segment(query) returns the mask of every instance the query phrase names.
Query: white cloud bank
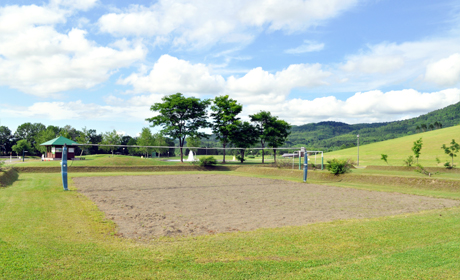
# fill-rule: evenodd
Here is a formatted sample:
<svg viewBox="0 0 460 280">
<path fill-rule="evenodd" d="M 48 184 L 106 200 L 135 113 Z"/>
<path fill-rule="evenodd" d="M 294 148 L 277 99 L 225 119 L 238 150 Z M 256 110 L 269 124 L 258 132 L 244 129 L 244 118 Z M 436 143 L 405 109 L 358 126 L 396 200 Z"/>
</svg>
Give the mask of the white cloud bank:
<svg viewBox="0 0 460 280">
<path fill-rule="evenodd" d="M 458 102 L 460 95 L 460 89 L 453 88 L 435 92 L 419 92 L 413 89 L 386 92 L 378 91 L 359 92 L 345 100 L 339 100 L 333 96 L 318 98 L 307 100 L 298 98 L 279 102 L 274 101 L 269 104 L 251 104 L 244 107 L 242 118 L 262 110 L 266 110 L 292 124 L 298 125 L 313 122 L 330 120 L 351 123 L 362 123 L 392 121 L 414 117 Z M 85 104 L 81 101 L 71 102 L 40 102 L 25 108 L 10 108 L 0 109 L 0 113 L 15 117 L 42 118 L 53 120 L 73 120 L 77 119 L 97 121 L 97 120 L 124 121 L 131 120 L 137 122 L 144 121 L 145 118 L 152 117 L 153 113 L 148 109 L 156 102 L 162 102 L 159 95 L 153 94 L 149 95 L 135 96 L 127 100 L 109 96 L 106 100 L 107 105 Z"/>
<path fill-rule="evenodd" d="M 452 86 L 458 84 L 460 81 L 460 53 L 455 53 L 448 57 L 440 60 L 436 62 L 432 63 L 427 66 L 426 73 L 425 77 L 427 81 L 433 82 L 441 86 Z"/>
<path fill-rule="evenodd" d="M 267 104 L 284 101 L 290 93 L 292 89 L 302 87 L 311 88 L 327 84 L 324 79 L 331 75 L 328 71 L 323 71 L 320 64 L 295 64 L 291 65 L 287 68 L 273 74 L 266 71 L 259 67 L 251 70 L 241 77 L 230 76 L 225 80 L 224 76 L 211 74 L 212 69 L 204 64 L 193 64 L 187 61 L 178 59 L 167 55 L 162 55 L 158 60 L 148 74 L 136 73 L 118 81 L 119 84 L 128 85 L 132 85 L 134 89 L 130 93 L 143 93 L 148 92 L 161 95 L 161 96 L 179 92 L 189 95 L 210 95 L 229 94 L 235 97 L 244 104 Z"/>
<path fill-rule="evenodd" d="M 106 14 L 99 18 L 98 24 L 101 31 L 117 36 L 145 36 L 154 37 L 157 42 L 170 42 L 177 46 L 191 46 L 200 47 L 214 44 L 218 42 L 231 43 L 249 42 L 258 33 L 265 29 L 273 31 L 282 30 L 288 33 L 305 30 L 310 27 L 317 25 L 328 19 L 332 18 L 356 5 L 359 0 L 293 0 L 289 1 L 277 0 L 260 0 L 250 1 L 236 0 L 232 1 L 220 0 L 211 1 L 189 0 L 176 1 L 160 0 L 149 7 L 138 5 L 132 5 L 127 9 L 121 12 Z"/>
<path fill-rule="evenodd" d="M 31 5 L 29 6 L 8 6 L 0 8 L 0 85 L 6 85 L 24 92 L 43 97 L 47 97 L 59 92 L 79 88 L 87 89 L 107 80 L 113 72 L 122 67 L 126 67 L 137 61 L 144 59 L 147 51 L 142 44 L 128 44 L 125 39 L 123 44 L 113 44 L 120 47 L 110 47 L 100 46 L 85 38 L 87 31 L 73 28 L 66 34 L 57 32 L 54 26 L 65 22 L 70 11 L 49 6 L 43 7 Z M 68 5 L 83 8 L 90 8 L 96 1 L 54 1 L 58 5 Z"/>
</svg>

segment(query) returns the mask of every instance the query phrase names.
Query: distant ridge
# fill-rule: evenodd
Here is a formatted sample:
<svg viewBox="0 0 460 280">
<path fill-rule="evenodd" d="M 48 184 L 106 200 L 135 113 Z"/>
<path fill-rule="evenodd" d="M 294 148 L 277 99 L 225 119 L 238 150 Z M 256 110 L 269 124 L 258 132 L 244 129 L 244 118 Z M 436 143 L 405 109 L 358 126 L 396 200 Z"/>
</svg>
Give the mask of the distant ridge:
<svg viewBox="0 0 460 280">
<path fill-rule="evenodd" d="M 311 149 L 318 149 L 328 151 L 341 149 L 356 146 L 357 139 L 357 135 L 360 134 L 360 145 L 388 140 L 418 133 L 423 131 L 422 129 L 418 130 L 417 127 L 421 127 L 423 124 L 427 126 L 427 132 L 430 126 L 440 122 L 443 128 L 449 127 L 460 124 L 460 102 L 441 109 L 436 110 L 418 117 L 400 121 L 364 124 L 356 124 L 352 125 L 340 122 L 328 121 L 297 126 L 293 126 L 291 130 L 291 134 L 288 139 L 288 145 L 297 146 L 301 145 Z"/>
</svg>

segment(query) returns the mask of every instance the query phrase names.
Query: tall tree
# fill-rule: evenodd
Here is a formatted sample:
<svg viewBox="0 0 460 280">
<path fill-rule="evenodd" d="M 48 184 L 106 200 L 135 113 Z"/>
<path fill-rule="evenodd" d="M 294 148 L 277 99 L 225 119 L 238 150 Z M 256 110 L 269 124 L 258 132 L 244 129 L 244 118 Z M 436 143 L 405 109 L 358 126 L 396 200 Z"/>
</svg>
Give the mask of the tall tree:
<svg viewBox="0 0 460 280">
<path fill-rule="evenodd" d="M 450 146 L 446 146 L 444 143 L 443 146 L 440 148 L 444 150 L 446 154 L 450 156 L 452 159 L 452 167 L 454 167 L 454 160 L 453 158 L 457 156 L 456 154 L 460 151 L 460 147 L 459 143 L 456 143 L 455 139 L 452 139 Z"/>
<path fill-rule="evenodd" d="M 5 151 L 11 151 L 11 148 L 13 144 L 12 139 L 13 141 L 13 136 L 11 131 L 8 127 L 4 126 L 0 126 L 0 145 L 4 146 Z"/>
<path fill-rule="evenodd" d="M 196 156 L 197 150 L 197 149 L 191 147 L 200 147 L 201 145 L 201 139 L 198 137 L 187 137 L 186 140 L 186 144 L 190 151 L 191 150 Z"/>
<path fill-rule="evenodd" d="M 133 147 L 128 147 L 127 149 L 129 154 L 132 155 L 134 155 L 138 153 L 137 148 Z M 134 146 L 137 145 L 137 139 L 135 138 L 131 138 L 127 143 L 126 145 L 130 146 Z"/>
<path fill-rule="evenodd" d="M 264 163 L 264 159 L 265 151 L 264 152 L 265 145 L 268 140 L 270 136 L 271 131 L 275 121 L 278 119 L 270 114 L 272 113 L 265 111 L 260 111 L 260 112 L 253 115 L 249 115 L 250 118 L 252 122 L 256 123 L 256 127 L 259 133 L 259 138 L 262 148 L 262 164 Z"/>
<path fill-rule="evenodd" d="M 169 143 L 167 138 L 162 134 L 161 133 L 157 133 L 153 135 L 155 143 L 155 146 L 174 146 L 174 143 Z M 154 148 L 154 151 L 158 153 L 159 153 L 160 157 L 162 153 L 164 154 L 169 152 L 168 148 Z"/>
<path fill-rule="evenodd" d="M 219 96 L 214 98 L 211 108 L 212 111 L 211 116 L 214 120 L 212 127 L 212 130 L 217 139 L 222 143 L 223 149 L 223 163 L 225 163 L 226 147 L 228 142 L 228 138 L 232 129 L 234 128 L 234 123 L 241 118 L 236 117 L 242 110 L 243 106 L 240 104 L 238 104 L 236 100 L 230 99 L 228 95 L 223 96 Z"/>
<path fill-rule="evenodd" d="M 289 124 L 285 121 L 276 119 L 267 130 L 267 135 L 268 135 L 267 139 L 269 146 L 273 147 L 274 159 L 275 163 L 276 161 L 276 148 L 280 147 L 281 146 L 285 143 L 287 138 L 290 134 L 291 125 Z"/>
<path fill-rule="evenodd" d="M 240 153 L 239 159 L 243 164 L 245 152 L 245 149 L 249 148 L 258 142 L 259 136 L 258 129 L 248 122 L 242 122 L 238 120 L 235 122 L 233 127 L 229 136 L 230 141 L 237 147 L 244 148 L 239 151 Z"/>
<path fill-rule="evenodd" d="M 34 148 L 36 146 L 36 142 L 35 138 L 41 131 L 46 129 L 46 126 L 40 123 L 24 123 L 18 127 L 14 135 L 15 139 L 17 140 L 21 140 L 23 139 L 27 141 L 30 145 L 29 149 L 28 150 L 30 154 L 34 154 L 38 151 Z"/>
<path fill-rule="evenodd" d="M 112 130 L 114 131 L 104 133 L 102 136 L 102 140 L 100 144 L 107 145 L 120 145 L 121 140 L 121 136 L 117 134 L 116 130 Z M 113 151 L 118 147 L 112 146 L 101 146 L 100 149 L 107 151 L 111 151 L 113 157 Z"/>
<path fill-rule="evenodd" d="M 154 146 L 155 144 L 154 138 L 149 128 L 142 128 L 142 131 L 137 140 L 137 145 L 140 146 Z M 147 156 L 153 151 L 153 148 L 143 147 L 139 147 L 138 150 L 143 154 Z"/>
<path fill-rule="evenodd" d="M 53 139 L 57 137 L 57 135 L 59 132 L 59 127 L 50 125 L 46 129 L 41 131 L 36 135 L 35 140 L 35 149 L 42 153 L 46 153 L 47 147 L 43 146 L 40 146 L 40 144 Z"/>
<path fill-rule="evenodd" d="M 418 139 L 420 140 L 414 141 L 414 143 L 412 148 L 412 152 L 413 151 L 415 156 L 417 159 L 417 165 L 418 163 L 418 159 L 420 156 L 423 142 L 422 144 L 422 138 Z"/>
<path fill-rule="evenodd" d="M 174 139 L 178 139 L 179 142 L 181 162 L 183 162 L 183 149 L 185 138 L 189 136 L 196 137 L 206 137 L 205 132 L 199 132 L 199 129 L 210 127 L 211 124 L 207 121 L 207 109 L 210 104 L 210 100 L 207 99 L 203 100 L 193 97 L 185 97 L 180 93 L 176 93 L 162 98 L 163 103 L 156 103 L 151 106 L 151 111 L 159 113 L 154 117 L 145 119 L 153 124 L 151 126 L 163 126 L 162 133 L 169 136 Z"/>
<path fill-rule="evenodd" d="M 80 144 L 90 144 L 92 130 L 89 130 L 85 127 L 83 127 L 82 130 L 76 138 L 76 142 Z M 78 147 L 80 150 L 80 158 L 85 150 L 86 150 L 88 154 L 89 149 L 91 146 L 87 145 L 89 146 L 78 146 Z"/>
<path fill-rule="evenodd" d="M 25 139 L 21 139 L 23 140 L 19 140 L 12 148 L 13 151 L 16 152 L 17 155 L 19 155 L 23 153 L 23 151 L 27 151 L 30 152 L 31 148 L 31 146 L 29 142 Z"/>
</svg>

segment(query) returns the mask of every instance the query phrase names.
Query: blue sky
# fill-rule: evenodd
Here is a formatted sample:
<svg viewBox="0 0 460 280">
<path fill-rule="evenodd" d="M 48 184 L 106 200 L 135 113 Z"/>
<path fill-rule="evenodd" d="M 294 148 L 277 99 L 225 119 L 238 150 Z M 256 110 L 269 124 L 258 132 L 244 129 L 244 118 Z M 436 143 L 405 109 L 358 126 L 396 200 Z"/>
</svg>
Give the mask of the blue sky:
<svg viewBox="0 0 460 280">
<path fill-rule="evenodd" d="M 352 123 L 393 121 L 413 117 L 460 101 L 460 4 L 456 1 L 324 0 L 190 1 L 126 1 L 82 0 L 16 1 L 5 0 L 0 7 L 0 123 L 12 129 L 25 122 L 40 122 L 46 125 L 70 125 L 78 129 L 85 127 L 104 132 L 112 129 L 134 136 L 149 124 L 143 120 L 154 115 L 148 108 L 166 95 L 179 92 L 185 95 L 206 98 L 227 94 L 244 105 L 243 118 L 262 110 L 267 110 L 292 124 L 300 124 L 330 120 Z"/>
</svg>

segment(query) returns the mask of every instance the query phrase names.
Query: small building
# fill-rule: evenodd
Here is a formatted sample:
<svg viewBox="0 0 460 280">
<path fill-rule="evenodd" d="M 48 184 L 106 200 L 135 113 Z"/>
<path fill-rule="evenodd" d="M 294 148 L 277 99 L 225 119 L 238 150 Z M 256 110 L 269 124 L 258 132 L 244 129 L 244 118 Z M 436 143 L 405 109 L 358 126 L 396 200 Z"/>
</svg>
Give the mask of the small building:
<svg viewBox="0 0 460 280">
<path fill-rule="evenodd" d="M 47 150 L 44 156 L 43 160 L 47 161 L 58 160 L 62 160 L 62 152 L 64 144 L 66 144 L 68 149 L 67 152 L 67 159 L 72 161 L 75 157 L 75 148 L 76 148 L 75 144 L 79 144 L 78 143 L 72 140 L 66 138 L 62 136 L 60 136 L 56 138 L 48 141 L 44 143 L 40 144 L 40 146 L 46 146 Z"/>
</svg>

